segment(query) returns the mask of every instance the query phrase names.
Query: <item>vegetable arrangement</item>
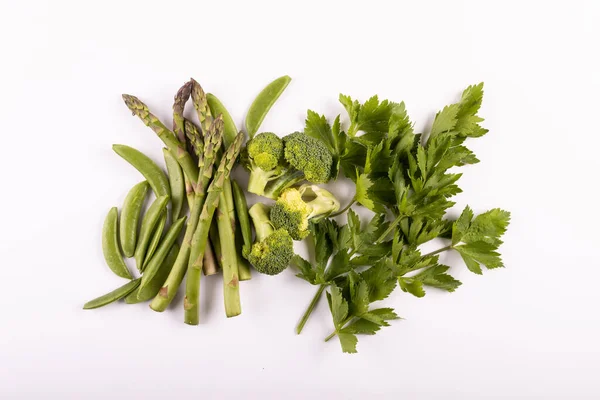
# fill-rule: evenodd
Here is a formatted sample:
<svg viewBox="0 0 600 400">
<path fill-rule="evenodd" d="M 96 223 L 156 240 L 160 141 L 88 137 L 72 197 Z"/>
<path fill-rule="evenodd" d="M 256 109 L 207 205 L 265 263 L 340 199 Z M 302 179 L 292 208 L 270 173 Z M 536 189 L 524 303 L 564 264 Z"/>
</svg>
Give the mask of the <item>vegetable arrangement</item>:
<svg viewBox="0 0 600 400">
<path fill-rule="evenodd" d="M 482 275 L 482 266 L 491 269 L 503 266 L 498 249 L 510 219 L 510 213 L 496 208 L 476 216 L 469 206 L 455 219 L 449 213 L 453 196 L 459 193 L 457 168 L 480 162 L 464 143 L 487 133 L 478 114 L 483 95 L 483 84 L 467 87 L 458 103 L 444 107 L 436 116 L 428 133 L 415 133 L 404 104 L 372 97 L 363 103 L 341 94 L 339 99 L 348 114 L 349 124 L 344 130 L 340 114 L 332 121 L 309 109 L 304 130 L 282 137 L 270 132 L 257 133 L 264 118 L 291 81 L 286 75 L 273 81 L 256 97 L 247 114 L 244 131 L 239 131 L 223 104 L 193 79 L 183 85 L 174 98 L 172 131 L 159 121 L 136 96 L 122 95 L 127 107 L 162 139 L 167 174 L 147 156 L 128 146 L 113 145 L 114 151 L 133 166 L 146 178 L 129 190 L 119 216 L 116 206 L 110 209 L 103 226 L 102 243 L 106 264 L 118 276 L 129 280 L 126 284 L 84 305 L 84 309 L 97 308 L 123 298 L 128 304 L 150 301 L 151 310 L 164 311 L 173 300 L 185 275 L 184 322 L 196 326 L 200 317 L 199 291 L 202 276 L 222 272 L 226 316 L 231 317 L 241 314 L 240 281 L 251 279 L 251 265 L 262 274 L 276 275 L 292 265 L 298 277 L 317 288 L 295 331 L 300 334 L 320 298 L 326 296 L 333 322 L 333 331 L 324 341 L 337 337 L 344 352 L 355 353 L 359 335 L 372 335 L 399 317 L 393 309 L 372 304 L 387 298 L 395 288 L 422 298 L 429 287 L 452 292 L 462 284 L 448 273 L 450 268 L 440 263 L 440 253 L 456 250 L 470 271 Z M 343 209 L 334 195 L 319 185 L 339 178 L 342 174 L 355 185 L 355 196 Z M 248 191 L 266 198 L 248 209 L 243 189 L 229 175 L 238 163 L 249 171 Z M 314 246 L 314 259 L 308 261 L 293 253 L 293 242 L 306 239 Z M 419 246 L 438 238 L 447 241 L 447 245 L 423 255 Z M 140 277 L 135 280 L 122 257 L 134 257 Z M 183 115 L 190 97 L 197 115 L 198 125 Z M 363 206 L 375 215 L 368 221 L 362 221 L 352 207 Z M 142 217 L 142 211 L 149 187 L 156 198 Z M 335 218 L 345 214 L 347 223 L 339 225 Z"/>
</svg>

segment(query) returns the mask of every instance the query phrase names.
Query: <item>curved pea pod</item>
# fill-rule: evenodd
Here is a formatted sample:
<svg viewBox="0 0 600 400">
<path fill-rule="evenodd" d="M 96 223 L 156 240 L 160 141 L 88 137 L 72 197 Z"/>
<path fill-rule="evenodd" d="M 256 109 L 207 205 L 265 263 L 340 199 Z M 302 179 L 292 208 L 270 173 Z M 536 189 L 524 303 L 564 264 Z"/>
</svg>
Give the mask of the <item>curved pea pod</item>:
<svg viewBox="0 0 600 400">
<path fill-rule="evenodd" d="M 148 157 L 136 149 L 125 145 L 115 144 L 112 147 L 114 151 L 139 171 L 146 179 L 155 193 L 156 197 L 163 196 L 170 196 L 170 187 L 167 177 L 158 165 Z"/>
<path fill-rule="evenodd" d="M 176 241 L 185 223 L 186 217 L 182 217 L 174 223 L 168 231 L 153 257 L 149 262 L 143 274 L 140 290 L 143 290 L 152 280 L 156 276 L 160 269 L 171 248 Z"/>
<path fill-rule="evenodd" d="M 238 133 L 235 123 L 229 113 L 225 107 L 217 97 L 213 93 L 208 93 L 206 96 L 209 107 L 212 115 L 215 116 L 222 115 L 224 125 L 223 132 L 223 143 L 225 148 L 229 147 L 234 140 Z"/>
<path fill-rule="evenodd" d="M 166 207 L 169 200 L 169 196 L 161 196 L 156 199 L 149 208 L 144 216 L 137 245 L 134 254 L 137 268 L 141 271 L 143 267 L 143 262 L 145 258 L 148 247 L 154 231 L 161 217 L 166 211 Z"/>
<path fill-rule="evenodd" d="M 172 209 L 171 214 L 173 220 L 177 219 L 181 213 L 182 208 L 186 194 L 182 169 L 177 161 L 169 151 L 169 150 L 163 147 L 163 154 L 167 168 L 170 187 Z"/>
<path fill-rule="evenodd" d="M 122 250 L 126 257 L 132 257 L 134 253 L 137 239 L 139 220 L 141 214 L 142 208 L 147 192 L 149 186 L 147 181 L 142 181 L 134 186 L 128 193 L 125 199 L 121 212 L 119 223 L 119 237 Z"/>
<path fill-rule="evenodd" d="M 148 263 L 159 245 L 162 238 L 164 230 L 166 225 L 167 217 L 166 210 L 162 215 L 153 232 L 147 249 L 144 258 L 143 264 L 140 272 L 144 271 Z"/>
<path fill-rule="evenodd" d="M 105 219 L 102 234 L 102 246 L 104 257 L 108 266 L 117 276 L 129 279 L 133 279 L 124 261 L 119 249 L 118 236 L 118 211 L 116 207 L 110 208 L 110 210 Z"/>
<path fill-rule="evenodd" d="M 292 79 L 287 75 L 276 79 L 266 86 L 257 96 L 250 107 L 245 122 L 246 130 L 250 139 L 254 137 L 267 114 L 271 108 L 286 88 Z"/>
<path fill-rule="evenodd" d="M 125 297 L 125 303 L 130 304 L 134 304 L 150 300 L 156 296 L 169 274 L 174 264 L 180 249 L 177 243 L 174 243 L 165 259 L 155 275 L 144 288 L 138 287 L 135 290 Z"/>
<path fill-rule="evenodd" d="M 137 278 L 139 279 L 132 280 L 124 285 L 116 289 L 115 290 L 88 302 L 84 305 L 83 309 L 93 309 L 101 307 L 111 303 L 120 299 L 128 295 L 134 291 L 140 284 L 142 278 Z"/>
</svg>

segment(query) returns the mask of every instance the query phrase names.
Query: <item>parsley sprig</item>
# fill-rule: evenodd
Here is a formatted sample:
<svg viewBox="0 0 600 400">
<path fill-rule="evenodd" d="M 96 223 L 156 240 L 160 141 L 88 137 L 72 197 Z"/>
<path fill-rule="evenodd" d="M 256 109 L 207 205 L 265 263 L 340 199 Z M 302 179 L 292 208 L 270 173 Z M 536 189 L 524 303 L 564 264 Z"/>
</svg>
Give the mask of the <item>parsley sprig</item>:
<svg viewBox="0 0 600 400">
<path fill-rule="evenodd" d="M 333 219 L 324 219 L 310 226 L 316 255 L 312 263 L 296 255 L 292 263 L 299 271 L 297 276 L 319 288 L 297 327 L 299 334 L 325 290 L 335 330 L 325 340 L 338 336 L 343 352 L 355 353 L 359 335 L 372 335 L 399 317 L 393 309 L 372 305 L 386 298 L 396 287 L 417 297 L 424 297 L 427 287 L 453 292 L 462 284 L 449 274 L 450 267 L 439 263 L 440 254 L 447 251 L 457 251 L 470 271 L 482 275 L 482 266 L 491 269 L 504 266 L 498 251 L 510 220 L 510 212 L 493 209 L 476 216 L 468 205 L 456 221 L 448 217 L 448 211 L 455 203 L 450 199 L 461 191 L 457 183 L 462 175 L 456 168 L 480 162 L 465 144 L 467 139 L 480 137 L 489 132 L 479 125 L 484 120 L 477 115 L 483 98 L 483 83 L 467 87 L 458 103 L 448 105 L 438 112 L 428 133 L 415 133 L 404 103 L 394 103 L 374 96 L 362 104 L 346 95 L 340 95 L 340 101 L 348 113 L 349 126 L 344 132 L 339 114 L 331 125 L 325 116 L 309 110 L 306 120 L 305 132 L 326 144 L 334 158 L 333 178 L 337 178 L 340 171 L 354 182 L 356 191 L 352 200 L 341 213 L 347 210 L 347 224 L 339 226 Z M 449 244 L 429 253 L 421 254 L 420 246 L 437 238 L 447 239 Z M 374 212 L 373 218 L 364 224 L 351 207 L 356 203 Z"/>
</svg>

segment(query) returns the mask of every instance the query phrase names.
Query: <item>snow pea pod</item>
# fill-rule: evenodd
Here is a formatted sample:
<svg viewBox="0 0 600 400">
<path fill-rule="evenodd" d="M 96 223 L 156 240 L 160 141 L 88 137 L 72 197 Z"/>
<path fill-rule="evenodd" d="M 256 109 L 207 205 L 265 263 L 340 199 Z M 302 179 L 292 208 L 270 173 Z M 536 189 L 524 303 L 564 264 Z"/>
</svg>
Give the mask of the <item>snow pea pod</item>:
<svg viewBox="0 0 600 400">
<path fill-rule="evenodd" d="M 157 250 L 145 268 L 140 287 L 141 291 L 148 285 L 158 272 L 171 247 L 176 241 L 184 225 L 184 223 L 187 217 L 184 216 L 178 220 L 171 226 Z"/>
<path fill-rule="evenodd" d="M 150 300 L 157 295 L 164 282 L 167 278 L 170 272 L 179 252 L 179 247 L 177 243 L 174 243 L 165 259 L 156 274 L 144 288 L 139 287 L 128 295 L 124 299 L 127 304 L 134 304 Z"/>
<path fill-rule="evenodd" d="M 144 259 L 141 271 L 140 272 L 144 271 L 148 263 L 149 262 L 161 241 L 165 227 L 167 219 L 166 210 L 162 215 L 157 225 L 152 234 L 152 237 L 148 246 Z"/>
<path fill-rule="evenodd" d="M 104 295 L 92 300 L 88 302 L 84 305 L 83 309 L 92 309 L 101 307 L 111 303 L 120 299 L 128 295 L 135 290 L 140 284 L 141 278 L 130 281 L 124 285 Z"/>
<path fill-rule="evenodd" d="M 116 207 L 110 208 L 110 210 L 105 219 L 102 234 L 102 246 L 104 257 L 108 266 L 117 276 L 129 279 L 133 279 L 123 259 L 119 249 L 118 236 L 118 211 Z"/>
<path fill-rule="evenodd" d="M 162 196 L 157 198 L 149 208 L 143 219 L 138 242 L 134 253 L 134 257 L 136 261 L 137 268 L 141 271 L 143 267 L 143 262 L 155 227 L 166 210 L 166 206 L 169 200 L 169 196 Z"/>
<path fill-rule="evenodd" d="M 169 151 L 167 148 L 163 148 L 164 157 L 167 168 L 170 187 L 172 208 L 171 214 L 173 220 L 179 218 L 186 194 L 185 191 L 184 178 L 182 170 L 178 162 Z"/>
<path fill-rule="evenodd" d="M 266 86 L 258 95 L 250 106 L 245 122 L 246 130 L 250 139 L 254 137 L 264 119 L 273 105 L 277 100 L 291 81 L 290 77 L 286 75 L 276 79 Z"/>
<path fill-rule="evenodd" d="M 115 144 L 112 146 L 114 151 L 138 170 L 146 179 L 152 188 L 156 196 L 170 196 L 170 189 L 168 180 L 161 168 L 148 157 L 139 151 L 126 145 Z"/>
<path fill-rule="evenodd" d="M 126 257 L 132 257 L 134 253 L 136 244 L 139 221 L 144 200 L 149 186 L 147 181 L 142 181 L 134 186 L 128 193 L 125 199 L 121 212 L 119 223 L 119 236 L 122 250 Z"/>
<path fill-rule="evenodd" d="M 217 117 L 220 113 L 223 118 L 224 127 L 223 132 L 223 144 L 226 149 L 235 139 L 238 133 L 235 123 L 227 110 L 217 97 L 213 93 L 208 93 L 206 96 L 209 107 L 212 115 Z"/>
</svg>

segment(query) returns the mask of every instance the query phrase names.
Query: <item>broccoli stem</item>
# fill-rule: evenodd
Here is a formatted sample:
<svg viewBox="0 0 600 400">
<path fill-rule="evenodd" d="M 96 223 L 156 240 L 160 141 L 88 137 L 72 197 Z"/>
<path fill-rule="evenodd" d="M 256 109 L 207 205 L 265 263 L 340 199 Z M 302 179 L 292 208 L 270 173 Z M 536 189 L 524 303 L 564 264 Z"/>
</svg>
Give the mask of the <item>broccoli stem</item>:
<svg viewBox="0 0 600 400">
<path fill-rule="evenodd" d="M 317 304 L 326 286 L 325 284 L 321 284 L 315 295 L 312 300 L 296 328 L 296 334 L 300 334 Z"/>
<path fill-rule="evenodd" d="M 265 171 L 258 167 L 254 167 L 250 173 L 248 185 L 248 192 L 260 195 L 264 195 L 265 188 L 271 179 L 271 175 L 269 172 Z"/>
<path fill-rule="evenodd" d="M 305 179 L 303 172 L 296 170 L 290 170 L 279 177 L 268 185 L 264 192 L 263 196 L 273 199 L 277 199 L 282 191 Z"/>
<path fill-rule="evenodd" d="M 274 232 L 274 229 L 271 224 L 269 217 L 269 208 L 261 203 L 257 203 L 249 209 L 249 214 L 252 219 L 255 229 L 257 241 L 260 242 L 264 240 Z"/>
</svg>

